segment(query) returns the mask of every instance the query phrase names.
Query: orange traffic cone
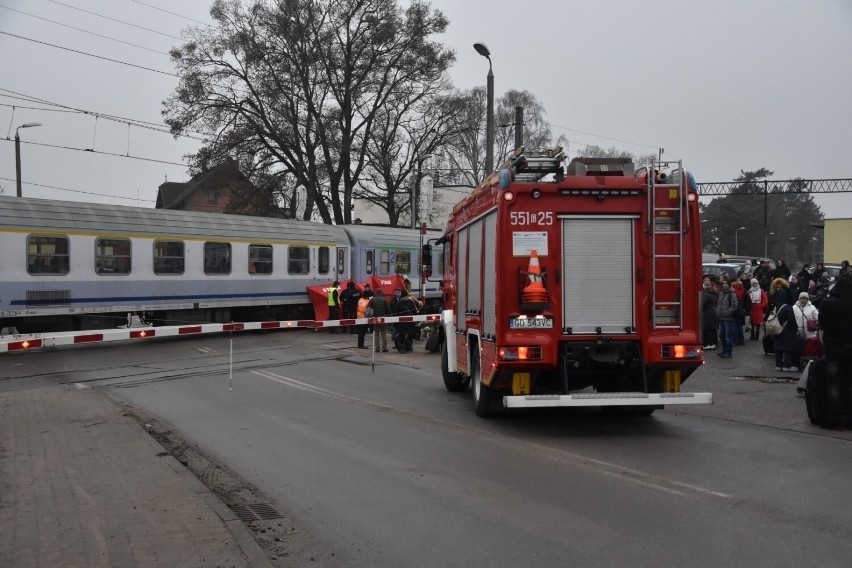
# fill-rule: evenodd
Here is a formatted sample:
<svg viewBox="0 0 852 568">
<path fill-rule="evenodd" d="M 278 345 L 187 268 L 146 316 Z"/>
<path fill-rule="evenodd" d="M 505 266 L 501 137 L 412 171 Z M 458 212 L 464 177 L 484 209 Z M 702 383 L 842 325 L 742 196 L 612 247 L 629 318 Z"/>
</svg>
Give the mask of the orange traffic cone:
<svg viewBox="0 0 852 568">
<path fill-rule="evenodd" d="M 531 252 L 531 256 L 528 269 L 528 274 L 529 282 L 522 291 L 522 300 L 524 303 L 539 304 L 548 303 L 548 293 L 544 286 L 537 254 L 537 252 L 534 248 Z"/>
</svg>

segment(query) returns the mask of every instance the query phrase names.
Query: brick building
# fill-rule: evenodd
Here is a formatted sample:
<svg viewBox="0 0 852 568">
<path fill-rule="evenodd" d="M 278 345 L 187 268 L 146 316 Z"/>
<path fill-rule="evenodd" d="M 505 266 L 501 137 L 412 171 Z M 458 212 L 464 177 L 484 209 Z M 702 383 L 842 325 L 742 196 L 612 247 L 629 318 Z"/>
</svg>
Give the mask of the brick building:
<svg viewBox="0 0 852 568">
<path fill-rule="evenodd" d="M 159 186 L 157 195 L 156 208 L 173 209 L 214 213 L 231 213 L 236 196 L 241 195 L 245 196 L 256 193 L 254 186 L 240 171 L 238 161 L 229 158 L 224 162 L 196 175 L 188 182 L 165 182 Z"/>
</svg>

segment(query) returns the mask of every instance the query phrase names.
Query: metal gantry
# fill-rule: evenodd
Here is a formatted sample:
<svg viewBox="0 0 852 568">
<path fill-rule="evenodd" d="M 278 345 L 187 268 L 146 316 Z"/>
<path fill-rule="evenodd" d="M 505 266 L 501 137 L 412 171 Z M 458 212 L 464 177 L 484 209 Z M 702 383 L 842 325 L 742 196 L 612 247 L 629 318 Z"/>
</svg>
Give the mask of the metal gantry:
<svg viewBox="0 0 852 568">
<path fill-rule="evenodd" d="M 737 194 L 757 194 L 770 193 L 776 190 L 787 192 L 791 191 L 805 193 L 835 193 L 852 192 L 852 179 L 816 179 L 812 180 L 802 179 L 795 179 L 791 180 L 763 180 L 748 182 L 715 182 L 697 183 L 698 192 L 699 196 L 721 196 L 730 194 L 732 190 L 737 190 Z"/>
</svg>

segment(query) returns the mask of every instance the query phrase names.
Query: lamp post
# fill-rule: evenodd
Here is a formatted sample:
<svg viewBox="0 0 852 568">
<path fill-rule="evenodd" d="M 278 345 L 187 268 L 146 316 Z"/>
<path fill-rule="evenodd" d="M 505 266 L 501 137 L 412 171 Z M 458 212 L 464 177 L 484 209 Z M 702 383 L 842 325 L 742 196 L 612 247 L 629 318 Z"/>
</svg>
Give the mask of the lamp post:
<svg viewBox="0 0 852 568">
<path fill-rule="evenodd" d="M 494 78 L 490 56 L 490 51 L 484 43 L 478 42 L 472 45 L 478 53 L 489 60 L 489 71 L 487 77 L 487 106 L 486 129 L 486 153 L 485 174 L 486 178 L 493 170 L 494 122 Z"/>
<path fill-rule="evenodd" d="M 41 126 L 41 123 L 32 122 L 30 123 L 24 123 L 16 128 L 15 139 L 16 169 L 17 193 L 17 197 L 22 197 L 21 171 L 20 152 L 20 142 L 19 129 L 25 128 Z"/>
<path fill-rule="evenodd" d="M 738 254 L 738 233 L 740 230 L 744 230 L 747 228 L 745 227 L 741 227 L 735 230 L 735 256 L 739 255 Z"/>
</svg>

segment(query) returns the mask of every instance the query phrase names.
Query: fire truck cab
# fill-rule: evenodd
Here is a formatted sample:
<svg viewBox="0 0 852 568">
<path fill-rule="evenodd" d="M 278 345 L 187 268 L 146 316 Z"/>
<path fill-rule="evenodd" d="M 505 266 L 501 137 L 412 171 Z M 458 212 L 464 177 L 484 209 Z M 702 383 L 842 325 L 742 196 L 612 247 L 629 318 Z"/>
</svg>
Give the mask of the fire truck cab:
<svg viewBox="0 0 852 568">
<path fill-rule="evenodd" d="M 700 335 L 701 234 L 695 181 L 678 162 L 655 162 L 636 171 L 631 160 L 619 158 L 575 158 L 565 169 L 562 148 L 535 154 L 525 154 L 522 147 L 454 208 L 440 242 L 444 247 L 442 376 L 449 391 L 472 390 L 475 412 L 485 417 L 503 408 L 567 406 L 599 406 L 618 413 L 649 414 L 665 405 L 711 403 L 712 393 L 681 393 L 681 384 L 703 361 Z"/>
</svg>

